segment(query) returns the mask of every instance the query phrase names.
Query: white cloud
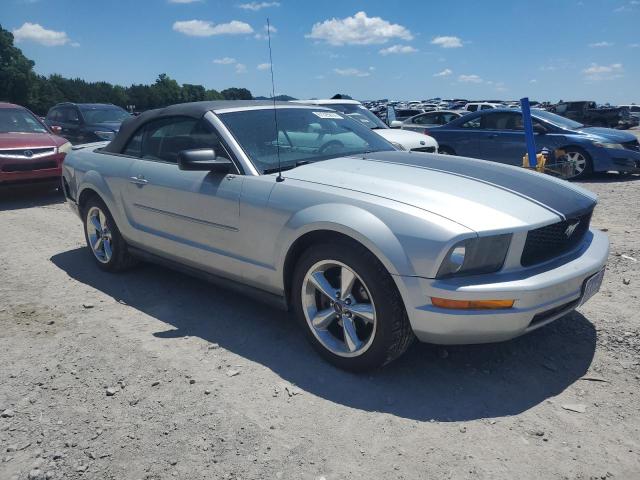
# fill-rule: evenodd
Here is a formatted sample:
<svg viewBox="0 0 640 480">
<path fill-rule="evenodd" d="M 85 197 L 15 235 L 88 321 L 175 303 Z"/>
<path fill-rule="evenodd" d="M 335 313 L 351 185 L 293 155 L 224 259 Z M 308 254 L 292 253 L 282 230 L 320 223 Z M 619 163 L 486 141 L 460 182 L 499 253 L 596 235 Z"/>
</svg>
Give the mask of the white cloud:
<svg viewBox="0 0 640 480">
<path fill-rule="evenodd" d="M 264 40 L 268 39 L 268 33 L 270 32 L 272 36 L 278 32 L 278 30 L 275 26 L 271 25 L 270 26 L 264 25 L 263 28 L 264 33 L 259 32 L 254 35 L 255 38 L 259 40 Z"/>
<path fill-rule="evenodd" d="M 238 5 L 238 7 L 242 9 L 254 11 L 258 11 L 264 8 L 275 7 L 279 7 L 280 3 L 276 1 L 270 2 L 254 2 L 247 3 Z"/>
<path fill-rule="evenodd" d="M 481 83 L 483 82 L 482 78 L 477 75 L 473 74 L 469 75 L 460 75 L 458 76 L 458 80 L 459 82 L 468 83 Z"/>
<path fill-rule="evenodd" d="M 536 79 L 532 79 L 528 82 L 533 84 L 538 82 L 538 80 Z"/>
<path fill-rule="evenodd" d="M 379 53 L 384 56 L 392 54 L 404 54 L 413 53 L 418 51 L 417 49 L 411 46 L 407 45 L 394 45 L 380 50 Z"/>
<path fill-rule="evenodd" d="M 435 77 L 445 77 L 449 76 L 453 74 L 453 72 L 451 69 L 447 68 L 446 68 L 443 70 L 433 75 Z"/>
<path fill-rule="evenodd" d="M 189 20 L 187 21 L 178 21 L 173 24 L 173 30 L 180 33 L 190 36 L 205 37 L 220 35 L 248 34 L 253 33 L 252 27 L 247 23 L 235 20 L 228 23 L 214 24 L 212 22 L 200 20 Z"/>
<path fill-rule="evenodd" d="M 32 41 L 48 47 L 65 45 L 72 42 L 66 33 L 67 32 L 50 30 L 46 29 L 39 24 L 25 22 L 22 26 L 12 31 L 16 42 L 28 41 Z"/>
<path fill-rule="evenodd" d="M 432 39 L 431 44 L 439 46 L 443 48 L 459 48 L 463 46 L 462 41 L 459 37 L 455 36 L 438 36 Z"/>
<path fill-rule="evenodd" d="M 589 44 L 589 47 L 594 48 L 612 47 L 615 44 L 607 41 L 600 41 L 602 42 L 598 42 Z"/>
<path fill-rule="evenodd" d="M 585 75 L 586 79 L 594 81 L 605 80 L 609 80 L 621 77 L 624 71 L 623 65 L 620 63 L 616 63 L 608 65 L 600 65 L 593 62 L 591 65 L 583 70 L 583 74 Z"/>
<path fill-rule="evenodd" d="M 381 44 L 385 43 L 391 39 L 396 38 L 410 41 L 413 37 L 410 31 L 402 25 L 396 24 L 392 24 L 385 20 L 379 17 L 368 17 L 365 12 L 361 11 L 352 16 L 341 19 L 334 18 L 314 24 L 310 33 L 305 37 L 326 42 L 332 45 L 358 45 Z"/>
<path fill-rule="evenodd" d="M 179 4 L 187 4 L 194 3 L 202 1 L 203 0 L 168 0 L 168 3 Z"/>
<path fill-rule="evenodd" d="M 214 58 L 213 63 L 217 64 L 226 65 L 233 64 L 237 62 L 238 61 L 234 58 L 228 57 L 222 57 L 224 58 L 215 59 Z"/>
<path fill-rule="evenodd" d="M 640 48 L 640 43 L 632 43 L 627 46 L 630 48 Z"/>
<path fill-rule="evenodd" d="M 269 70 L 271 66 L 271 63 L 262 63 L 258 65 L 257 64 L 257 69 L 262 71 L 267 70 Z"/>
<path fill-rule="evenodd" d="M 348 68 L 344 69 L 334 68 L 333 71 L 337 74 L 341 76 L 363 77 L 367 77 L 370 76 L 370 72 L 366 71 L 362 71 L 355 68 Z M 374 69 L 370 67 L 370 70 L 374 70 Z"/>
<path fill-rule="evenodd" d="M 235 66 L 235 70 L 237 74 L 242 74 L 247 72 L 247 66 L 241 63 L 237 63 Z"/>
</svg>

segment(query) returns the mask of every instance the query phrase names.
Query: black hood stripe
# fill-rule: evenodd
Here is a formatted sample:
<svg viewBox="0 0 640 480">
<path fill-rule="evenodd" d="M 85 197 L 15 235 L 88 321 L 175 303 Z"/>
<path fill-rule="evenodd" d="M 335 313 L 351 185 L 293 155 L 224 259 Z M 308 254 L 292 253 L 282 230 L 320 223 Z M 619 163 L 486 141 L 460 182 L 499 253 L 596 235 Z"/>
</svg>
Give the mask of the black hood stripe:
<svg viewBox="0 0 640 480">
<path fill-rule="evenodd" d="M 517 195 L 549 210 L 563 219 L 577 217 L 593 210 L 596 203 L 593 199 L 582 193 L 543 176 L 538 177 L 530 175 L 525 171 L 517 168 L 506 168 L 502 165 L 488 161 L 449 156 L 445 156 L 426 154 L 412 154 L 405 152 L 377 152 L 368 156 L 364 160 L 409 166 L 459 176 L 490 185 Z"/>
</svg>

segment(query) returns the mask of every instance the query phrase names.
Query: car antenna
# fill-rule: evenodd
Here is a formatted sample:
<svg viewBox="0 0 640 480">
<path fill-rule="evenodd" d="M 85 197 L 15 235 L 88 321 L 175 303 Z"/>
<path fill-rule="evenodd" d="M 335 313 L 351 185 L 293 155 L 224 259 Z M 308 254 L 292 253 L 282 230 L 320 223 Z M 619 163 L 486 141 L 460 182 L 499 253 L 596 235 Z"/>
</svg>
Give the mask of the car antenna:
<svg viewBox="0 0 640 480">
<path fill-rule="evenodd" d="M 276 182 L 284 182 L 284 177 L 282 175 L 280 154 L 279 143 L 279 131 L 277 118 L 277 114 L 275 94 L 275 86 L 273 69 L 272 50 L 271 45 L 270 26 L 270 22 L 267 16 L 267 31 L 269 54 L 271 79 L 272 87 L 272 95 L 274 118 L 276 138 L 276 149 L 278 164 L 278 175 L 276 178 Z"/>
</svg>

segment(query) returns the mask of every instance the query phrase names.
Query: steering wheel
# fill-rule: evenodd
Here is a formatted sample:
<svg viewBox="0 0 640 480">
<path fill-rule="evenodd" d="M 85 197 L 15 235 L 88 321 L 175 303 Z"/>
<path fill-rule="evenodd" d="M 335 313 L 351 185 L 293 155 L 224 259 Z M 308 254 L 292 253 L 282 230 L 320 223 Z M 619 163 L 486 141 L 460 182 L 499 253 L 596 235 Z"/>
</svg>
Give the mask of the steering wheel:
<svg viewBox="0 0 640 480">
<path fill-rule="evenodd" d="M 341 150 L 344 148 L 344 144 L 341 142 L 336 140 L 332 140 L 322 145 L 318 150 L 318 153 L 324 155 L 333 153 Z"/>
</svg>

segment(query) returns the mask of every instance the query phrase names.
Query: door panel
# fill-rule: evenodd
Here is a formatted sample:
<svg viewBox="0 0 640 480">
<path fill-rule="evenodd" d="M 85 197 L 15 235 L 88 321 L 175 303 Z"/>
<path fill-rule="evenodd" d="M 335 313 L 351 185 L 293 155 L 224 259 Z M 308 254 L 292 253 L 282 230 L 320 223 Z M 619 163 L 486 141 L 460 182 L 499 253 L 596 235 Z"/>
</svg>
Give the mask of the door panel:
<svg viewBox="0 0 640 480">
<path fill-rule="evenodd" d="M 140 233 L 140 238 L 148 246 L 174 259 L 187 262 L 197 267 L 224 272 L 231 268 L 229 257 L 234 256 L 234 247 L 238 241 L 239 215 L 239 200 L 244 177 L 239 175 L 179 170 L 177 164 L 144 160 L 134 161 L 130 170 L 129 203 L 129 216 Z"/>
</svg>

